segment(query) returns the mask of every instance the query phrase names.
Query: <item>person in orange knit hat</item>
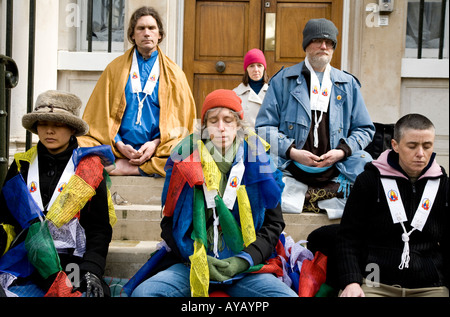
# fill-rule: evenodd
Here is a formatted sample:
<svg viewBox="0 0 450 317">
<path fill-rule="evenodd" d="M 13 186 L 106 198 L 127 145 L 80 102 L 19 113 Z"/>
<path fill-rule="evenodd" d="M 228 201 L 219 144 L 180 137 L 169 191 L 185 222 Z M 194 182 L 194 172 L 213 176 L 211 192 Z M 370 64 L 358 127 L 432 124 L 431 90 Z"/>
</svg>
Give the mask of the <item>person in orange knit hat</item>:
<svg viewBox="0 0 450 317">
<path fill-rule="evenodd" d="M 244 113 L 240 98 L 235 94 L 231 93 L 229 90 L 223 89 L 218 89 L 211 93 L 206 96 L 202 109 L 201 116 L 201 121 L 204 122 L 205 115 L 208 110 L 219 107 L 227 108 L 236 112 L 241 119 L 244 119 Z"/>
<path fill-rule="evenodd" d="M 162 237 L 167 247 L 162 247 L 158 253 L 167 251 L 158 267 L 166 267 L 163 271 L 140 272 L 141 280 L 128 290 L 133 297 L 171 297 L 208 296 L 211 291 L 221 290 L 233 297 L 253 297 L 264 296 L 279 297 L 296 296 L 295 292 L 272 272 L 260 269 L 272 255 L 285 225 L 282 217 L 279 203 L 281 196 L 281 179 L 272 167 L 264 145 L 258 135 L 247 132 L 240 98 L 231 90 L 220 89 L 212 92 L 205 98 L 201 114 L 201 130 L 184 139 L 175 148 L 166 164 L 166 178 L 162 198 L 164 217 L 161 223 Z"/>
</svg>

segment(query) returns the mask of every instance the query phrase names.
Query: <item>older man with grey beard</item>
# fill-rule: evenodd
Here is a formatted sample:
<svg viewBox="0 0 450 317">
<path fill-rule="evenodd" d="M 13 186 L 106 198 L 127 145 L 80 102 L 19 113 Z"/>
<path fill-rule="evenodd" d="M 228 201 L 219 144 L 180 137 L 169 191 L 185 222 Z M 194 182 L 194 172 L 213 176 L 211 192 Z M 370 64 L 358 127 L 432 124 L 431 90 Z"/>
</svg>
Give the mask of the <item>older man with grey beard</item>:
<svg viewBox="0 0 450 317">
<path fill-rule="evenodd" d="M 264 137 L 271 145 L 271 153 L 275 158 L 278 168 L 284 172 L 285 187 L 282 199 L 283 212 L 299 213 L 303 211 L 327 211 L 329 218 L 339 218 L 341 214 L 352 183 L 363 169 L 366 162 L 371 160 L 371 155 L 362 150 L 372 141 L 375 130 L 361 94 L 359 81 L 351 75 L 335 68 L 330 65 L 337 43 L 338 30 L 331 20 L 323 19 L 312 19 L 307 22 L 303 32 L 302 46 L 306 53 L 305 61 L 281 70 L 271 79 L 269 88 L 256 120 L 256 128 L 259 135 Z M 319 190 L 325 190 L 326 195 L 320 198 L 316 197 Z"/>
</svg>

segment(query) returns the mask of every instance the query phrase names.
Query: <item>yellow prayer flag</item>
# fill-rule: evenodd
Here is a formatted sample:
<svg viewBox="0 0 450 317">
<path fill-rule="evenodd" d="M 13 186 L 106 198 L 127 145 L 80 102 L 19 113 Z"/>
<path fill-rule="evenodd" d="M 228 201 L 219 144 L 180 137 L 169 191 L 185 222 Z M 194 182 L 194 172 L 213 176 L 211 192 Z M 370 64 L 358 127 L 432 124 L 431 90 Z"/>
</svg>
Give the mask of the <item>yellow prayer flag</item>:
<svg viewBox="0 0 450 317">
<path fill-rule="evenodd" d="M 2 226 L 7 236 L 6 242 L 5 249 L 3 254 L 5 254 L 9 249 L 12 243 L 16 237 L 15 231 L 13 226 L 9 224 L 0 224 L 0 226 Z"/>
<path fill-rule="evenodd" d="M 258 138 L 264 147 L 266 153 L 270 148 L 270 144 L 267 142 L 253 131 L 254 130 L 249 130 L 248 134 L 246 137 L 246 141 L 248 141 L 248 138 L 254 136 L 258 137 Z M 256 151 L 255 144 L 248 142 L 249 147 L 254 151 Z"/>
<path fill-rule="evenodd" d="M 47 215 L 47 219 L 51 221 L 59 228 L 63 225 L 71 220 L 85 205 L 95 194 L 95 190 L 80 177 L 77 175 L 73 175 L 70 179 L 67 185 L 58 196 L 53 204 L 50 208 Z"/>
<path fill-rule="evenodd" d="M 256 236 L 255 231 L 251 207 L 248 196 L 246 190 L 245 185 L 240 185 L 237 191 L 237 196 L 239 209 L 239 213 L 241 225 L 241 229 L 244 242 L 245 246 L 248 246 L 256 240 Z"/>
<path fill-rule="evenodd" d="M 115 211 L 114 205 L 109 188 L 107 190 L 108 203 L 108 207 L 109 219 L 111 227 L 114 227 L 117 221 L 117 217 Z"/>
<path fill-rule="evenodd" d="M 21 165 L 20 161 L 25 161 L 29 163 L 31 165 L 32 161 L 33 162 L 37 155 L 37 146 L 34 146 L 27 151 L 22 153 L 17 153 L 14 155 L 14 159 L 16 163 L 18 170 L 20 173 Z"/>
<path fill-rule="evenodd" d="M 206 147 L 200 139 L 197 142 L 199 152 L 201 159 L 202 168 L 205 179 L 205 183 L 209 191 L 214 189 L 218 191 L 221 179 L 221 174 L 219 168 Z"/>
<path fill-rule="evenodd" d="M 191 292 L 192 297 L 208 297 L 209 281 L 209 271 L 208 267 L 206 251 L 204 246 L 202 242 L 198 240 L 194 240 L 194 253 L 189 258 L 191 262 L 190 278 L 190 282 Z"/>
</svg>

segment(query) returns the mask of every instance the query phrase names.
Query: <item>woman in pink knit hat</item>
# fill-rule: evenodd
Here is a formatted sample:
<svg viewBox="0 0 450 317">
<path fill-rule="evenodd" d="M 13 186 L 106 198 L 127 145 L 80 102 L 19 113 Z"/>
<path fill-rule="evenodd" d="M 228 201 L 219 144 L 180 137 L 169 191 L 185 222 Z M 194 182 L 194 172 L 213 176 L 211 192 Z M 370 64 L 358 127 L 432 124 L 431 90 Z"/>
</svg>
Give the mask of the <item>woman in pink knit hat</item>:
<svg viewBox="0 0 450 317">
<path fill-rule="evenodd" d="M 239 86 L 234 89 L 237 95 L 241 98 L 246 120 L 253 128 L 255 124 L 255 120 L 268 88 L 268 76 L 266 71 L 267 67 L 266 60 L 264 54 L 261 50 L 254 48 L 247 52 L 244 58 L 244 71 L 245 71 L 242 82 Z"/>
</svg>

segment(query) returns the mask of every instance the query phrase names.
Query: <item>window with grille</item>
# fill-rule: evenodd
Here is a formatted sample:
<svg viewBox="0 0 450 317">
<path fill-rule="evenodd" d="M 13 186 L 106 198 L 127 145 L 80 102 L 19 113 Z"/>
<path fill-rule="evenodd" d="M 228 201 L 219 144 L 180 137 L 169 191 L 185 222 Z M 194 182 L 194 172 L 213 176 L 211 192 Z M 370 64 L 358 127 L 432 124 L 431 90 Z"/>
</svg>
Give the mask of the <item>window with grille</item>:
<svg viewBox="0 0 450 317">
<path fill-rule="evenodd" d="M 81 10 L 81 21 L 78 33 L 78 51 L 91 51 L 112 52 L 123 51 L 124 47 L 124 22 L 125 0 L 78 0 L 78 5 Z"/>
<path fill-rule="evenodd" d="M 405 58 L 415 58 L 420 59 L 424 58 L 439 59 L 449 59 L 449 10 L 447 0 L 408 0 L 407 23 L 405 50 Z"/>
</svg>

